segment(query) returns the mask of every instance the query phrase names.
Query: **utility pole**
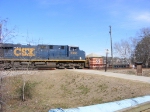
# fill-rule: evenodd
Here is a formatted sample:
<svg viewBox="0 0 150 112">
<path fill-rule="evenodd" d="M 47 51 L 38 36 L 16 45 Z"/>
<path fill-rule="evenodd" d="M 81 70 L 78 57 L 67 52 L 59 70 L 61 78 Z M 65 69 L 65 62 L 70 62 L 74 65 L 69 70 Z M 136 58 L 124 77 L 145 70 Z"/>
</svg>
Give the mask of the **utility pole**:
<svg viewBox="0 0 150 112">
<path fill-rule="evenodd" d="M 112 41 L 111 30 L 111 26 L 109 26 L 110 28 L 110 32 L 109 30 L 110 36 L 111 48 L 111 55 L 112 67 L 113 69 L 113 54 Z"/>
<path fill-rule="evenodd" d="M 2 41 L 2 24 L 0 24 L 0 44 Z"/>
</svg>

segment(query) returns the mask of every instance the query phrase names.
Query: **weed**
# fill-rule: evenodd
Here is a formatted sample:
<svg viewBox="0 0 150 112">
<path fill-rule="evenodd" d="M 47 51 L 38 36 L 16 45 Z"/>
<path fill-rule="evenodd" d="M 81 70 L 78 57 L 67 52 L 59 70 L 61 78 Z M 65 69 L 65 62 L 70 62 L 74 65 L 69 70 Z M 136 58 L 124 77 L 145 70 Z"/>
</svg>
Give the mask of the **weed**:
<svg viewBox="0 0 150 112">
<path fill-rule="evenodd" d="M 90 90 L 91 89 L 86 86 L 82 85 L 81 86 L 77 88 L 82 91 L 80 92 L 83 94 L 87 94 Z"/>
<path fill-rule="evenodd" d="M 103 102 L 103 99 L 101 98 L 99 99 L 92 99 L 92 104 L 99 104 Z"/>
<path fill-rule="evenodd" d="M 118 89 L 114 87 L 115 88 L 112 88 L 113 93 L 114 92 L 117 92 Z"/>
<path fill-rule="evenodd" d="M 135 74 L 135 72 L 133 71 L 128 71 L 128 74 Z"/>
<path fill-rule="evenodd" d="M 50 85 L 45 89 L 52 89 L 54 86 L 55 85 Z"/>
<path fill-rule="evenodd" d="M 108 87 L 106 84 L 102 84 L 97 86 L 99 87 L 101 91 L 105 91 Z"/>
<path fill-rule="evenodd" d="M 72 81 L 73 84 L 75 82 L 75 78 L 73 78 Z"/>
<path fill-rule="evenodd" d="M 115 98 L 116 101 L 119 100 L 123 99 L 121 98 L 123 97 L 119 96 Z"/>
<path fill-rule="evenodd" d="M 68 89 L 67 88 L 65 85 L 61 85 L 61 90 L 65 91 L 64 92 L 64 93 L 71 94 L 72 92 Z"/>
<path fill-rule="evenodd" d="M 55 103 L 57 104 L 53 104 L 51 105 L 55 108 L 63 108 L 64 109 L 69 107 L 65 104 L 63 103 Z"/>
</svg>

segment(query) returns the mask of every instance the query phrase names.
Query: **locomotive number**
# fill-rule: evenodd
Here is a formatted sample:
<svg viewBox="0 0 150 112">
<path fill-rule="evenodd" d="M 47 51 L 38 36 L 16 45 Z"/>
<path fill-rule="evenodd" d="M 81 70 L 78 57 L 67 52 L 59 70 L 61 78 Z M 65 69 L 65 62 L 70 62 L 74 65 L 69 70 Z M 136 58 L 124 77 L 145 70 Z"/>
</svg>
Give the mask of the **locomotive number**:
<svg viewBox="0 0 150 112">
<path fill-rule="evenodd" d="M 32 52 L 36 49 L 32 48 L 15 48 L 14 51 L 14 55 L 17 56 L 30 56 L 31 57 L 36 55 Z"/>
<path fill-rule="evenodd" d="M 77 54 L 77 52 L 71 52 L 71 54 Z"/>
</svg>

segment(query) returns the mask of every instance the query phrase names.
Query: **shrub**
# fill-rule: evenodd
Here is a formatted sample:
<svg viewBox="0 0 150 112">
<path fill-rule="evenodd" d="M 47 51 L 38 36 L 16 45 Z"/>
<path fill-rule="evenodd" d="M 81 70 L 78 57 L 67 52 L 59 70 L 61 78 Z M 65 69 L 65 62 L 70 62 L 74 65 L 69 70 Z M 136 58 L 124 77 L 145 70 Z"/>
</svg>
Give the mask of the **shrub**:
<svg viewBox="0 0 150 112">
<path fill-rule="evenodd" d="M 24 84 L 18 88 L 17 87 L 16 91 L 19 96 L 19 98 L 23 101 L 24 101 L 29 98 L 32 99 L 33 94 L 34 90 L 34 89 L 37 84 L 36 82 L 27 81 L 25 82 L 24 83 Z"/>
</svg>

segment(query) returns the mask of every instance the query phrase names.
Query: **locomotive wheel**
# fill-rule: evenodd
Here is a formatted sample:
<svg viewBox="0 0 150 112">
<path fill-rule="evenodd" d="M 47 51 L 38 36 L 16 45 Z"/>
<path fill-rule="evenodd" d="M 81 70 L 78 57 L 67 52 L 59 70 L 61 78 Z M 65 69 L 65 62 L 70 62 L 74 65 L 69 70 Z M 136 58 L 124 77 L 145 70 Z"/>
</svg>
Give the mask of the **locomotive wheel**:
<svg viewBox="0 0 150 112">
<path fill-rule="evenodd" d="M 10 62 L 4 62 L 4 64 L 2 66 L 4 70 L 7 70 L 12 68 L 12 63 Z"/>
<path fill-rule="evenodd" d="M 73 69 L 74 67 L 74 63 L 69 63 L 68 65 L 68 69 Z"/>
<path fill-rule="evenodd" d="M 59 63 L 55 66 L 60 69 L 64 69 L 65 68 L 65 64 L 63 63 Z"/>
<path fill-rule="evenodd" d="M 84 63 L 78 63 L 78 67 L 76 68 L 80 69 L 83 69 L 84 67 Z"/>
</svg>

